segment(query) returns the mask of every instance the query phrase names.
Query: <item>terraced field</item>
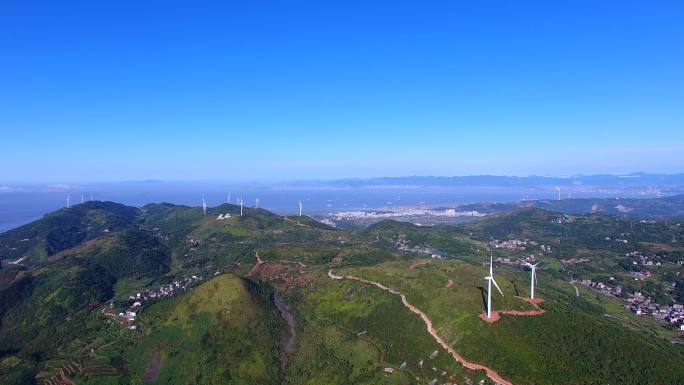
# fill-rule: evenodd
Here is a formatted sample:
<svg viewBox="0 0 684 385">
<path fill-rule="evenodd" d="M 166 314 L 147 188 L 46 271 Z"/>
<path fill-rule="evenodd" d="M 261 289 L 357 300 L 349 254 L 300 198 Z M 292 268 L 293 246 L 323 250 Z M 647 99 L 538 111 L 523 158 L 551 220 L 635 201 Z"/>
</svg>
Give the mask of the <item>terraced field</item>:
<svg viewBox="0 0 684 385">
<path fill-rule="evenodd" d="M 635 316 L 622 307 L 621 301 L 569 283 L 568 274 L 600 274 L 601 268 L 619 269 L 625 245 L 603 247 L 589 229 L 603 218 L 589 217 L 572 235 L 574 243 L 559 243 L 543 256 L 536 293 L 544 303 L 529 302 L 529 272 L 509 262 L 516 253 L 495 249 L 494 274 L 504 294 L 492 293 L 496 322 L 484 322 L 480 316 L 485 309 L 488 235 L 518 237 L 522 231 L 550 244 L 564 228 L 555 223 L 557 215 L 533 210 L 463 227 L 419 227 L 404 223 L 383 222 L 357 232 L 334 229 L 308 218 L 284 218 L 260 209 L 247 208 L 241 217 L 237 206 L 223 205 L 209 210 L 207 217 L 197 208 L 160 204 L 138 210 L 114 209 L 135 216 L 126 218 L 132 226 L 98 235 L 103 219 L 118 217 L 101 213 L 108 205 L 94 205 L 96 225 L 88 226 L 89 208 L 53 214 L 48 220 L 96 229 L 80 242 L 65 239 L 59 259 L 27 259 L 27 265 L 0 272 L 0 376 L 1 384 L 47 384 L 68 383 L 95 385 L 156 384 L 427 384 L 497 382 L 508 385 L 581 384 L 678 384 L 684 376 L 684 349 L 671 341 L 677 333 L 648 318 Z M 200 277 L 189 287 L 133 305 L 138 293 L 163 287 L 192 274 Z M 677 249 L 672 248 L 662 273 L 653 276 L 665 280 L 676 270 Z M 0 240 L 11 246 L 19 234 L 47 228 L 38 223 Z M 593 262 L 569 267 L 560 261 L 579 254 Z M 424 248 L 440 249 L 447 259 L 427 259 Z M 670 228 L 650 225 L 643 234 L 662 234 Z M 135 307 L 135 321 L 126 321 L 119 313 Z M 35 239 L 30 253 L 40 249 L 40 239 Z M 217 214 L 232 214 L 232 218 L 217 220 Z"/>
</svg>

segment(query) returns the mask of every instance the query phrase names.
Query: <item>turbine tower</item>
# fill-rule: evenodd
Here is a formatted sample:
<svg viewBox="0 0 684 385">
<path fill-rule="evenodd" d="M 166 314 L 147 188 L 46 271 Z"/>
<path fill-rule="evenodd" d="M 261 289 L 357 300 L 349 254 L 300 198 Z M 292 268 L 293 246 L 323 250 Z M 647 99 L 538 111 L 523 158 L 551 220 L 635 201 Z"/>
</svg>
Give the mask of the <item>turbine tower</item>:
<svg viewBox="0 0 684 385">
<path fill-rule="evenodd" d="M 206 216 L 207 212 L 207 207 L 206 202 L 204 197 L 202 197 L 202 201 L 203 215 Z"/>
<path fill-rule="evenodd" d="M 241 197 L 239 198 L 240 208 L 240 216 L 243 216 L 243 198 Z"/>
<path fill-rule="evenodd" d="M 528 262 L 524 262 L 526 266 L 530 267 L 531 271 L 531 299 L 534 299 L 534 293 L 536 277 L 536 271 L 537 267 L 541 262 L 541 261 L 534 264 L 532 264 Z"/>
<path fill-rule="evenodd" d="M 227 201 L 230 205 L 231 201 L 231 193 L 229 193 L 227 199 L 228 197 Z"/>
<path fill-rule="evenodd" d="M 90 196 L 90 201 L 93 201 L 93 194 L 91 191 Z"/>
<path fill-rule="evenodd" d="M 66 208 L 69 208 L 70 206 L 70 194 L 68 191 L 66 201 Z"/>
<path fill-rule="evenodd" d="M 255 208 L 259 208 L 259 198 L 256 198 L 255 201 Z"/>
<path fill-rule="evenodd" d="M 558 198 L 559 202 L 561 199 L 561 190 L 559 186 L 556 186 L 555 189 L 557 190 Z"/>
<path fill-rule="evenodd" d="M 81 204 L 85 203 L 84 202 L 84 195 L 85 194 L 81 193 Z"/>
<path fill-rule="evenodd" d="M 492 283 L 494 284 L 497 289 L 503 297 L 503 294 L 500 288 L 494 279 L 493 274 L 493 257 L 490 251 L 490 263 L 489 276 L 485 277 L 488 286 L 487 293 L 487 318 L 489 319 L 491 316 L 491 309 L 492 301 L 491 297 Z"/>
<path fill-rule="evenodd" d="M 301 218 L 302 214 L 302 203 L 300 199 L 299 204 L 299 215 Z"/>
</svg>

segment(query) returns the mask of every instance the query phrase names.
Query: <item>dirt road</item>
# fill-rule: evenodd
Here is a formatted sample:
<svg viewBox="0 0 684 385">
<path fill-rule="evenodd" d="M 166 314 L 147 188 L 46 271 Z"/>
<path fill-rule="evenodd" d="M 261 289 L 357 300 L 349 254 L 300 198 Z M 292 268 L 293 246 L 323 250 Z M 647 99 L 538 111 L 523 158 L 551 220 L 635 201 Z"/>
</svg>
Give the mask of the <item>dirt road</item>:
<svg viewBox="0 0 684 385">
<path fill-rule="evenodd" d="M 504 379 L 495 371 L 485 366 L 468 361 L 461 356 L 438 335 L 429 317 L 415 306 L 408 302 L 405 295 L 397 291 L 378 282 L 370 281 L 350 275 L 344 276 L 339 276 L 334 274 L 332 269 L 327 273 L 331 279 L 338 280 L 354 280 L 363 283 L 372 285 L 396 295 L 400 296 L 403 305 L 416 315 L 420 316 L 426 325 L 427 330 L 436 341 L 443 348 L 458 362 L 465 367 L 472 370 L 484 370 L 488 378 L 502 385 L 514 385 L 509 381 Z"/>
</svg>

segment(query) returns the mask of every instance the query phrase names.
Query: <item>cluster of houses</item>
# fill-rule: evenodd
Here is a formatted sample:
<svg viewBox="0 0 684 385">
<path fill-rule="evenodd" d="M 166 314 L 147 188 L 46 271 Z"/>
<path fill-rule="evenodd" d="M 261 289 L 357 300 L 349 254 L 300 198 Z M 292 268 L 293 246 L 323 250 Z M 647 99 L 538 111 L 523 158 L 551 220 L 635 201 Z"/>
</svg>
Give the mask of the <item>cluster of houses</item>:
<svg viewBox="0 0 684 385">
<path fill-rule="evenodd" d="M 537 245 L 537 243 L 528 239 L 522 240 L 517 239 L 501 241 L 495 239 L 490 242 L 493 247 L 499 249 L 505 249 L 514 251 L 525 250 L 528 245 Z"/>
<path fill-rule="evenodd" d="M 623 239 L 617 238 L 613 240 L 618 243 L 624 243 L 624 244 L 628 243 L 628 241 L 627 239 Z M 611 237 L 607 236 L 604 239 L 604 240 L 609 241 L 611 241 Z"/>
<path fill-rule="evenodd" d="M 575 217 L 574 216 L 566 215 L 561 215 L 561 216 L 557 218 L 552 222 L 559 224 L 568 223 L 572 223 L 575 221 Z"/>
<path fill-rule="evenodd" d="M 587 258 L 574 258 L 570 259 L 563 259 L 560 261 L 564 264 L 571 264 L 571 265 L 583 263 L 590 262 L 591 260 Z"/>
<path fill-rule="evenodd" d="M 222 220 L 231 218 L 231 215 L 228 213 L 224 214 L 219 214 L 216 219 L 218 220 Z"/>
<path fill-rule="evenodd" d="M 618 297 L 622 296 L 623 292 L 623 286 L 619 285 L 614 286 L 606 284 L 602 282 L 597 282 L 587 279 L 577 281 L 577 283 L 581 284 L 605 295 L 611 296 Z M 610 277 L 610 281 L 614 279 L 614 277 Z"/>
<path fill-rule="evenodd" d="M 649 315 L 655 318 L 669 323 L 670 325 L 678 327 L 682 330 L 684 330 L 684 305 L 680 304 L 674 304 L 667 306 L 662 306 L 655 302 L 649 297 L 644 295 L 640 292 L 630 293 L 627 299 L 628 304 L 626 306 L 629 310 L 638 315 Z"/>
<path fill-rule="evenodd" d="M 493 248 L 499 249 L 503 249 L 515 251 L 519 251 L 526 250 L 528 246 L 537 246 L 538 244 L 536 241 L 525 239 L 524 240 L 516 239 L 500 241 L 500 240 L 495 239 L 489 242 Z M 542 244 L 543 245 L 539 245 L 542 252 L 547 253 L 551 253 L 551 246 Z"/>
<path fill-rule="evenodd" d="M 152 229 L 152 236 L 163 240 L 169 240 L 169 236 L 166 235 L 162 233 L 162 231 L 157 227 L 156 227 Z"/>
<path fill-rule="evenodd" d="M 633 258 L 632 264 L 635 265 L 656 266 L 660 266 L 663 264 L 659 261 L 655 261 L 652 259 L 653 257 L 648 256 L 639 251 L 635 251 L 624 254 L 625 256 Z M 657 256 L 654 258 L 658 259 L 659 257 Z"/>
<path fill-rule="evenodd" d="M 532 264 L 536 263 L 536 259 L 535 255 L 531 254 L 532 255 L 523 256 L 519 258 L 501 257 L 496 257 L 496 261 L 503 264 L 515 266 L 523 266 L 527 264 L 527 263 Z"/>
<path fill-rule="evenodd" d="M 129 308 L 124 312 L 118 314 L 119 318 L 123 320 L 124 324 L 131 330 L 135 330 L 137 327 L 133 324 L 138 314 L 140 309 L 144 303 L 158 299 L 167 298 L 184 291 L 190 288 L 203 279 L 202 277 L 195 275 L 174 281 L 169 284 L 161 286 L 158 290 L 146 290 L 129 296 L 130 304 Z"/>
<path fill-rule="evenodd" d="M 432 258 L 437 259 L 446 259 L 448 254 L 433 247 L 429 246 L 411 246 L 409 242 L 405 238 L 403 235 L 400 235 L 395 242 L 395 248 L 401 251 L 407 252 L 411 252 L 428 255 Z"/>
<path fill-rule="evenodd" d="M 629 274 L 637 281 L 642 280 L 644 280 L 651 276 L 652 274 L 650 271 L 646 270 L 642 270 L 640 271 L 634 271 Z"/>
</svg>

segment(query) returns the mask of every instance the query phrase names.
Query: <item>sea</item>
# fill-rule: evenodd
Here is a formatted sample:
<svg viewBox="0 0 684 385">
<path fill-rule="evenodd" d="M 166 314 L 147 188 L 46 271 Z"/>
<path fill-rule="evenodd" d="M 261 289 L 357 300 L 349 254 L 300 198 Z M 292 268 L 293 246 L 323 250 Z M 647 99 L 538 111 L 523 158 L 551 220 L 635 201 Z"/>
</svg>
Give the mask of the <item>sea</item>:
<svg viewBox="0 0 684 385">
<path fill-rule="evenodd" d="M 37 220 L 48 213 L 66 206 L 67 194 L 72 205 L 92 199 L 102 201 L 111 201 L 138 207 L 151 203 L 165 202 L 200 207 L 204 197 L 209 207 L 216 206 L 228 202 L 236 204 L 241 197 L 246 206 L 254 206 L 259 199 L 259 207 L 281 214 L 290 214 L 298 212 L 301 200 L 304 214 L 311 215 L 325 215 L 341 211 L 364 210 L 374 210 L 390 208 L 423 206 L 430 207 L 452 207 L 467 203 L 503 203 L 534 199 L 557 199 L 557 192 L 548 188 L 526 187 L 421 187 L 407 186 L 334 188 L 330 187 L 314 188 L 296 188 L 258 185 L 253 187 L 243 184 L 236 186 L 223 184 L 201 183 L 141 183 L 134 182 L 118 184 L 37 186 L 14 189 L 0 192 L 0 233 Z M 589 197 L 612 197 L 614 192 L 597 191 L 572 191 L 572 198 Z"/>
</svg>

